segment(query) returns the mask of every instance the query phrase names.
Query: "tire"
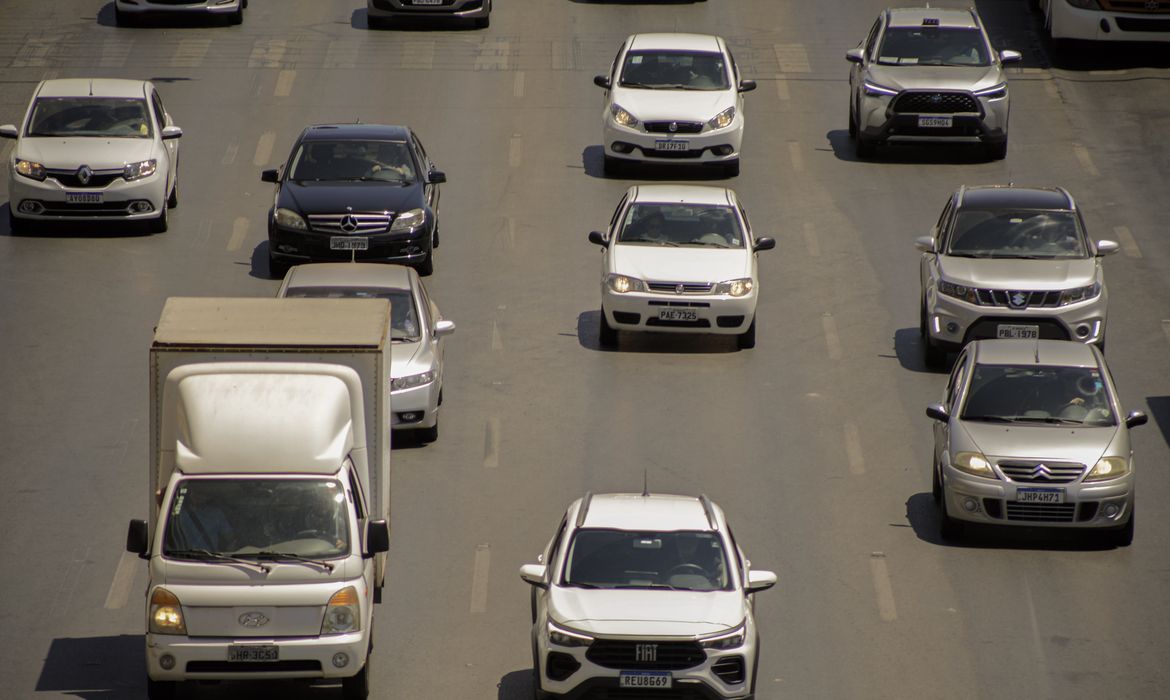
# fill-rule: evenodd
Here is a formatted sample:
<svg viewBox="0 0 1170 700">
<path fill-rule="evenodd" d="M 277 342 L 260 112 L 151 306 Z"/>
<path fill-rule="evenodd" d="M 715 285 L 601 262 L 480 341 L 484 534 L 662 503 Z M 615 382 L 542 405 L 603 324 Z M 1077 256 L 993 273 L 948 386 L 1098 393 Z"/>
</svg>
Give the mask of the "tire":
<svg viewBox="0 0 1170 700">
<path fill-rule="evenodd" d="M 480 18 L 476 18 L 474 21 L 475 28 L 480 29 L 487 29 L 490 25 L 490 14 Z"/>
<path fill-rule="evenodd" d="M 942 503 L 942 498 L 943 494 L 941 481 L 937 464 L 932 464 L 932 497 L 937 506 Z"/>
<path fill-rule="evenodd" d="M 268 261 L 269 263 L 269 275 L 270 279 L 278 280 L 282 280 L 288 271 L 290 263 L 282 259 L 275 256 L 269 251 Z"/>
<path fill-rule="evenodd" d="M 1001 142 L 997 142 L 989 143 L 984 146 L 984 150 L 986 155 L 989 160 L 1002 160 L 1006 158 L 1008 146 L 1008 142 L 1006 138 Z"/>
<path fill-rule="evenodd" d="M 739 349 L 751 349 L 755 347 L 756 343 L 756 319 L 753 315 L 752 321 L 747 330 L 737 336 L 737 345 Z"/>
<path fill-rule="evenodd" d="M 147 232 L 152 234 L 165 233 L 169 227 L 169 209 L 165 201 L 162 209 L 158 216 L 151 219 L 147 220 L 146 227 Z"/>
<path fill-rule="evenodd" d="M 961 521 L 952 518 L 947 512 L 945 494 L 943 494 L 939 504 L 940 530 L 940 536 L 944 541 L 957 542 L 961 540 L 964 534 L 965 528 L 965 524 Z"/>
<path fill-rule="evenodd" d="M 618 347 L 618 334 L 617 330 L 610 326 L 605 315 L 604 307 L 600 311 L 599 328 L 599 345 L 603 348 L 611 349 Z"/>
<path fill-rule="evenodd" d="M 928 333 L 925 307 L 920 307 L 920 339 L 923 351 L 923 358 L 925 366 L 929 369 L 936 370 L 944 367 L 948 353 L 934 344 Z"/>
<path fill-rule="evenodd" d="M 1103 354 L 1105 353 L 1106 343 L 1105 339 L 1101 339 L 1097 344 L 1099 351 Z"/>
<path fill-rule="evenodd" d="M 848 134 L 851 139 L 856 139 L 858 134 L 858 129 L 857 122 L 855 118 L 852 106 L 852 100 L 848 110 Z"/>
<path fill-rule="evenodd" d="M 435 425 L 429 428 L 423 428 L 414 430 L 415 437 L 418 443 L 423 444 L 432 443 L 438 439 L 439 431 L 439 426 L 437 418 Z"/>
<path fill-rule="evenodd" d="M 176 180 L 172 187 L 167 200 L 167 207 L 170 209 L 176 208 L 179 203 L 177 185 L 177 177 Z"/>
<path fill-rule="evenodd" d="M 369 685 L 370 667 L 372 659 L 372 655 L 368 654 L 366 662 L 360 671 L 353 676 L 342 679 L 342 697 L 346 700 L 366 700 L 369 696 Z"/>
<path fill-rule="evenodd" d="M 740 163 L 739 159 L 737 159 L 724 164 L 722 169 L 724 177 L 737 177 L 740 173 Z"/>
<path fill-rule="evenodd" d="M 243 5 L 242 3 L 235 13 L 228 15 L 227 23 L 230 25 L 241 25 L 243 21 Z"/>
<path fill-rule="evenodd" d="M 877 148 L 877 143 L 872 139 L 863 136 L 859 133 L 856 140 L 856 152 L 859 159 L 871 159 L 876 156 Z"/>
<path fill-rule="evenodd" d="M 8 217 L 10 235 L 17 236 L 30 234 L 34 227 L 33 222 L 16 217 L 10 210 Z"/>
<path fill-rule="evenodd" d="M 391 19 L 386 17 L 379 17 L 367 16 L 367 25 L 369 30 L 385 30 L 391 28 Z"/>
<path fill-rule="evenodd" d="M 156 681 L 147 677 L 147 696 L 148 700 L 172 700 L 176 697 L 178 682 L 174 681 Z"/>
<path fill-rule="evenodd" d="M 1131 509 L 1129 521 L 1125 525 L 1110 532 L 1112 543 L 1117 547 L 1127 547 L 1131 545 L 1133 541 L 1135 528 L 1135 512 Z"/>
<path fill-rule="evenodd" d="M 606 155 L 605 154 L 603 162 L 603 172 L 606 177 L 618 177 L 622 175 L 626 167 L 625 160 Z"/>
<path fill-rule="evenodd" d="M 419 275 L 424 277 L 432 275 L 434 270 L 434 262 L 435 246 L 432 238 L 431 246 L 422 262 L 418 263 L 415 267 Z"/>
<path fill-rule="evenodd" d="M 136 16 L 124 12 L 119 9 L 115 2 L 114 13 L 114 21 L 116 26 L 129 27 L 137 26 L 139 24 L 138 19 Z"/>
</svg>

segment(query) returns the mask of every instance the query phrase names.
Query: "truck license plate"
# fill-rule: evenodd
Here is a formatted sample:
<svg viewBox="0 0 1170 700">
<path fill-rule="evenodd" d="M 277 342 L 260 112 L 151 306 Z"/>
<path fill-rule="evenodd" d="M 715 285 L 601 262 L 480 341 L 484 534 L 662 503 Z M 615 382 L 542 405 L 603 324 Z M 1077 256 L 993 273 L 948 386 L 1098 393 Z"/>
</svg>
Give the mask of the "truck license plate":
<svg viewBox="0 0 1170 700">
<path fill-rule="evenodd" d="M 1002 339 L 1039 339 L 1039 325 L 1027 325 L 999 324 L 997 327 L 997 338 Z"/>
<path fill-rule="evenodd" d="M 659 151 L 685 151 L 689 150 L 689 141 L 681 140 L 659 140 L 655 142 L 655 149 Z"/>
<path fill-rule="evenodd" d="M 270 644 L 259 644 L 257 645 L 229 645 L 228 650 L 228 660 L 231 662 L 271 662 L 278 661 L 279 655 L 279 649 L 276 645 Z"/>
<path fill-rule="evenodd" d="M 668 321 L 698 321 L 698 314 L 696 310 L 692 309 L 664 308 L 658 310 L 658 319 Z"/>
<path fill-rule="evenodd" d="M 330 250 L 368 250 L 369 246 L 369 240 L 365 237 L 332 236 L 330 239 Z"/>
<path fill-rule="evenodd" d="M 949 128 L 953 126 L 953 117 L 949 116 L 918 116 L 918 126 L 921 128 Z"/>
<path fill-rule="evenodd" d="M 672 678 L 670 672 L 630 671 L 622 671 L 619 676 L 619 688 L 653 689 L 668 689 L 672 687 Z"/>
<path fill-rule="evenodd" d="M 100 204 L 104 201 L 102 193 L 86 193 L 66 192 L 66 203 L 71 204 Z"/>
<path fill-rule="evenodd" d="M 1023 503 L 1060 504 L 1064 503 L 1064 489 L 1048 488 L 1017 488 L 1016 495 L 1016 502 Z"/>
</svg>

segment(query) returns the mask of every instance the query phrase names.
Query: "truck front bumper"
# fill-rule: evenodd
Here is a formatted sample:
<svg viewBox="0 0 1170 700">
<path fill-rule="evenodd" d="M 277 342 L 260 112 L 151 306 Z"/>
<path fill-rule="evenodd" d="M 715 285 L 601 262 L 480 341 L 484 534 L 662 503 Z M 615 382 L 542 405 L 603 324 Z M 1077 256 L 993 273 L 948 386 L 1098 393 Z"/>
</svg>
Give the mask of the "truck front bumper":
<svg viewBox="0 0 1170 700">
<path fill-rule="evenodd" d="M 146 634 L 146 654 L 149 678 L 157 681 L 212 680 L 283 678 L 340 678 L 354 676 L 365 666 L 369 645 L 367 634 L 358 632 L 349 634 L 298 638 L 252 638 L 242 639 Z M 234 645 L 274 645 L 278 651 L 277 659 L 270 661 L 230 661 L 228 649 Z"/>
</svg>

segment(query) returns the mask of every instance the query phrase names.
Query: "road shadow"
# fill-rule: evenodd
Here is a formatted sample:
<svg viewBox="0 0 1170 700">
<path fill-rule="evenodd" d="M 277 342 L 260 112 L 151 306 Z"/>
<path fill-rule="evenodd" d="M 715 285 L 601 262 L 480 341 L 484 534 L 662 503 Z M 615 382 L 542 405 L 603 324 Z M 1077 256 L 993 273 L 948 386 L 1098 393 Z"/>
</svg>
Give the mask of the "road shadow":
<svg viewBox="0 0 1170 700">
<path fill-rule="evenodd" d="M 147 230 L 145 222 L 112 221 L 108 222 L 59 222 L 55 221 L 47 222 L 38 221 L 24 223 L 21 231 L 13 231 L 10 224 L 9 204 L 5 203 L 0 209 L 0 235 L 11 237 L 67 239 L 120 238 L 143 238 L 153 235 Z"/>
<path fill-rule="evenodd" d="M 850 162 L 917 165 L 965 165 L 990 162 L 981 144 L 958 144 L 936 143 L 918 145 L 888 144 L 879 146 L 873 158 L 861 159 L 857 154 L 855 141 L 849 137 L 847 130 L 832 130 L 826 133 L 826 139 L 832 148 L 835 157 L 842 161 Z"/>
<path fill-rule="evenodd" d="M 108 2 L 99 9 L 96 18 L 97 23 L 101 26 L 132 30 L 142 28 L 171 28 L 178 29 L 232 26 L 227 16 L 222 14 L 215 15 L 207 13 L 167 13 L 151 14 L 130 18 L 131 24 L 117 24 L 115 16 L 114 2 Z M 248 13 L 245 9 L 245 22 Z"/>
<path fill-rule="evenodd" d="M 577 330 L 577 339 L 582 348 L 599 352 L 645 353 L 681 355 L 733 353 L 739 351 L 736 336 L 732 335 L 659 333 L 646 331 L 628 332 L 619 330 L 617 346 L 613 348 L 601 348 L 598 337 L 601 313 L 599 309 L 580 312 L 578 317 Z"/>
<path fill-rule="evenodd" d="M 533 669 L 524 669 L 510 672 L 502 676 L 497 686 L 498 690 L 497 700 L 530 700 L 534 697 L 533 680 Z"/>
<path fill-rule="evenodd" d="M 427 32 L 461 30 L 476 30 L 475 20 L 470 19 L 456 18 L 439 16 L 435 17 L 394 17 L 389 26 L 371 27 L 367 11 L 364 7 L 353 10 L 350 20 L 351 28 L 376 32 L 387 31 Z"/>
<path fill-rule="evenodd" d="M 965 525 L 963 537 L 957 541 L 943 540 L 939 534 L 940 514 L 931 494 L 926 492 L 912 495 L 906 502 L 906 516 L 918 539 L 933 545 L 958 548 L 977 549 L 1064 551 L 1102 551 L 1116 548 L 1107 532 L 1084 529 L 1028 527 L 1024 526 L 998 526 L 970 524 Z"/>
<path fill-rule="evenodd" d="M 283 275 L 275 277 L 270 269 L 268 252 L 269 250 L 269 241 L 266 239 L 255 246 L 248 264 L 250 267 L 249 274 L 252 278 L 267 280 L 283 280 Z"/>
<path fill-rule="evenodd" d="M 947 375 L 950 370 L 950 357 L 943 367 L 937 368 L 927 367 L 924 361 L 921 335 L 917 327 L 897 329 L 894 335 L 895 354 L 902 368 L 911 371 L 932 374 Z"/>
<path fill-rule="evenodd" d="M 144 635 L 120 635 L 114 636 L 79 638 L 55 638 L 51 642 L 35 687 L 36 692 L 56 692 L 87 699 L 118 700 L 138 700 L 145 697 Z"/>
<path fill-rule="evenodd" d="M 735 179 L 725 174 L 718 166 L 679 162 L 664 164 L 650 163 L 637 163 L 623 164 L 618 172 L 611 176 L 604 173 L 604 151 L 601 145 L 586 146 L 582 153 L 582 164 L 587 175 L 599 179 L 646 181 L 724 181 Z"/>
<path fill-rule="evenodd" d="M 1170 396 L 1147 396 L 1146 401 L 1150 416 L 1158 427 L 1164 440 L 1169 447 L 1170 445 Z"/>
<path fill-rule="evenodd" d="M 568 0 L 572 3 L 577 4 L 594 4 L 598 5 L 602 4 L 613 5 L 677 5 L 700 4 L 705 0 Z"/>
</svg>

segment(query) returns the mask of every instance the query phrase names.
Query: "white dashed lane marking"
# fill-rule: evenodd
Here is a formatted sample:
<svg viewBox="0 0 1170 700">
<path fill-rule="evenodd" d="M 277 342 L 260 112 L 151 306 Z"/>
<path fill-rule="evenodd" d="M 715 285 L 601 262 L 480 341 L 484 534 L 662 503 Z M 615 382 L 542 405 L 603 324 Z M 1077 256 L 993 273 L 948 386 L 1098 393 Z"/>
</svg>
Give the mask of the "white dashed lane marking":
<svg viewBox="0 0 1170 700">
<path fill-rule="evenodd" d="M 897 620 L 897 613 L 893 591 L 884 552 L 873 552 L 870 558 L 870 566 L 873 579 L 879 614 L 881 620 L 888 622 Z"/>
<path fill-rule="evenodd" d="M 1087 175 L 1095 177 L 1099 176 L 1099 172 L 1096 167 L 1087 149 L 1081 144 L 1073 144 L 1073 149 L 1074 155 Z"/>
<path fill-rule="evenodd" d="M 259 39 L 254 43 L 248 64 L 248 68 L 282 68 L 284 57 L 287 47 L 287 42 L 283 39 Z"/>
<path fill-rule="evenodd" d="M 520 166 L 522 159 L 522 136 L 518 133 L 514 133 L 509 142 L 509 151 L 508 158 L 509 166 L 514 168 Z"/>
<path fill-rule="evenodd" d="M 1134 237 L 1127 226 L 1119 226 L 1114 228 L 1115 235 L 1125 255 L 1131 258 L 1142 258 L 1143 255 Z"/>
<path fill-rule="evenodd" d="M 784 101 L 790 100 L 790 93 L 788 81 L 783 75 L 778 75 L 775 80 L 777 96 L 779 100 Z"/>
<path fill-rule="evenodd" d="M 774 50 L 781 73 L 811 73 L 807 52 L 803 44 L 775 44 Z"/>
<path fill-rule="evenodd" d="M 201 65 L 211 45 L 211 38 L 185 38 L 179 42 L 169 62 L 170 67 L 197 67 Z"/>
<path fill-rule="evenodd" d="M 487 543 L 477 545 L 474 558 L 470 606 L 470 613 L 482 613 L 486 611 L 487 599 L 487 590 L 490 568 L 490 547 Z"/>
<path fill-rule="evenodd" d="M 268 164 L 270 160 L 275 142 L 276 135 L 275 132 L 266 132 L 260 138 L 258 142 L 253 161 L 254 165 L 261 166 Z"/>
<path fill-rule="evenodd" d="M 517 71 L 514 77 L 513 84 L 513 92 L 514 98 L 523 98 L 525 94 L 525 73 L 522 71 Z"/>
<path fill-rule="evenodd" d="M 858 426 L 852 422 L 847 422 L 844 426 L 844 440 L 850 472 L 855 475 L 861 475 L 865 473 L 864 454 L 862 448 Z"/>
<path fill-rule="evenodd" d="M 842 352 L 836 323 L 833 317 L 830 313 L 825 313 L 822 318 L 822 322 L 824 335 L 829 358 L 833 360 L 839 360 L 842 356 Z"/>
<path fill-rule="evenodd" d="M 804 162 L 800 143 L 796 141 L 788 141 L 788 150 L 789 156 L 794 172 L 802 172 L 804 169 Z"/>
<path fill-rule="evenodd" d="M 232 233 L 227 246 L 227 250 L 232 252 L 239 251 L 242 247 L 247 237 L 250 222 L 248 218 L 244 217 L 239 217 L 234 220 Z"/>
<path fill-rule="evenodd" d="M 274 90 L 274 97 L 287 97 L 291 94 L 296 77 L 296 71 L 291 69 L 280 70 Z"/>
<path fill-rule="evenodd" d="M 486 468 L 497 468 L 499 463 L 500 422 L 498 417 L 490 417 L 485 425 L 484 450 L 484 455 L 483 466 Z"/>
<path fill-rule="evenodd" d="M 123 608 L 127 603 L 132 588 L 137 567 L 140 561 L 137 555 L 127 552 L 122 552 L 115 573 L 104 604 L 104 609 L 115 610 Z"/>
<path fill-rule="evenodd" d="M 820 257 L 820 250 L 819 239 L 816 227 L 813 222 L 805 222 L 803 226 L 803 236 L 808 254 L 812 257 Z"/>
</svg>

